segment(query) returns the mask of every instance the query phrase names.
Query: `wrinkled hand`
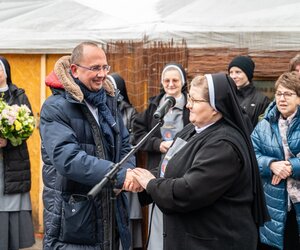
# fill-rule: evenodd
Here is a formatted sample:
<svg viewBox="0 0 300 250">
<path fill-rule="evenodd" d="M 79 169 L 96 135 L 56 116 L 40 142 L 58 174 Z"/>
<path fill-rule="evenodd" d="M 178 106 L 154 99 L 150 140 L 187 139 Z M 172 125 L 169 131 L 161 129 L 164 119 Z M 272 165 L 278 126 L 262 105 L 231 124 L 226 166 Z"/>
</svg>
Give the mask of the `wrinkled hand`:
<svg viewBox="0 0 300 250">
<path fill-rule="evenodd" d="M 143 187 L 139 184 L 134 176 L 134 173 L 132 169 L 127 169 L 127 171 L 124 183 L 122 189 L 126 191 L 135 192 L 139 192 L 143 191 Z"/>
<path fill-rule="evenodd" d="M 174 141 L 162 141 L 160 144 L 160 152 L 162 153 L 166 153 L 170 147 L 173 142 Z"/>
<path fill-rule="evenodd" d="M 270 168 L 271 170 L 274 174 L 275 175 L 282 179 L 286 179 L 288 177 L 292 174 L 292 167 L 289 161 L 276 161 L 278 162 L 273 162 L 270 164 Z"/>
<path fill-rule="evenodd" d="M 6 147 L 7 145 L 7 139 L 1 138 L 0 139 L 0 148 Z"/>
<path fill-rule="evenodd" d="M 134 177 L 144 189 L 146 188 L 148 184 L 151 179 L 155 179 L 155 177 L 152 173 L 145 169 L 139 168 L 135 168 L 134 170 L 133 168 L 134 176 Z"/>
<path fill-rule="evenodd" d="M 277 175 L 273 175 L 271 183 L 273 185 L 278 185 L 282 179 L 278 176 Z"/>
</svg>

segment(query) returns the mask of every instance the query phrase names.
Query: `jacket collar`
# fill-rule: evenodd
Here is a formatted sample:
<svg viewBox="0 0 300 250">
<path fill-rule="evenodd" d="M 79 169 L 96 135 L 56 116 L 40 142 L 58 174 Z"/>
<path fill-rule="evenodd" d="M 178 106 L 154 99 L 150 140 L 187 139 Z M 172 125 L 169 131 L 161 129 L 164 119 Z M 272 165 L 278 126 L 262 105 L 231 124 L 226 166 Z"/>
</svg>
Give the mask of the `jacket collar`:
<svg viewBox="0 0 300 250">
<path fill-rule="evenodd" d="M 243 97 L 246 97 L 250 95 L 255 89 L 255 87 L 253 83 L 251 81 L 249 84 L 244 87 L 237 90 L 237 94 Z"/>
<path fill-rule="evenodd" d="M 67 92 L 76 100 L 80 102 L 82 102 L 84 98 L 84 96 L 80 88 L 75 82 L 70 72 L 70 56 L 62 56 L 56 63 L 54 67 L 54 73 L 61 84 L 62 85 L 58 87 L 63 89 Z M 112 84 L 108 81 L 104 81 L 103 86 L 108 95 L 113 96 L 114 96 L 114 88 Z"/>
</svg>

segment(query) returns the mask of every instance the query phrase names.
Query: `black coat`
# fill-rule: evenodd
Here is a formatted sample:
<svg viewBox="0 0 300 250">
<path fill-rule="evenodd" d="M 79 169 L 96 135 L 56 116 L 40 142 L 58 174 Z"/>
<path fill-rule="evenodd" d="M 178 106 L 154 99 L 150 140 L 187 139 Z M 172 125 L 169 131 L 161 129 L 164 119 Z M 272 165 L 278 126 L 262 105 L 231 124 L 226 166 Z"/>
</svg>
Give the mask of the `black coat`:
<svg viewBox="0 0 300 250">
<path fill-rule="evenodd" d="M 246 112 L 251 121 L 253 128 L 257 125 L 259 116 L 264 113 L 270 102 L 270 100 L 260 92 L 256 89 L 252 82 L 243 88 L 237 90 L 237 95 L 238 101 L 243 110 Z"/>
<path fill-rule="evenodd" d="M 134 138 L 136 143 L 145 137 L 145 135 L 159 122 L 153 118 L 153 113 L 157 110 L 160 101 L 164 95 L 164 93 L 162 93 L 157 96 L 151 97 L 149 100 L 149 105 L 147 109 L 143 112 L 137 115 L 134 121 L 133 128 Z M 141 146 L 140 150 L 147 152 L 147 169 L 151 169 L 156 168 L 159 164 L 161 159 L 160 144 L 163 140 L 159 129 L 157 129 L 149 139 Z M 189 110 L 184 107 L 183 112 L 183 123 L 185 127 L 189 122 Z M 186 101 L 186 92 L 183 92 Z"/>
<path fill-rule="evenodd" d="M 123 100 L 118 103 L 118 106 L 122 115 L 122 120 L 128 131 L 130 136 L 130 137 L 129 141 L 132 145 L 134 140 L 133 130 L 133 126 L 134 120 L 137 114 L 137 112 L 134 107 L 130 104 Z"/>
<path fill-rule="evenodd" d="M 253 202 L 252 179 L 249 155 L 240 153 L 248 151 L 246 144 L 237 130 L 228 125 L 223 119 L 216 123 L 199 134 L 195 133 L 195 127 L 190 123 L 177 136 L 188 142 L 168 163 L 165 174 L 165 178 L 152 179 L 147 186 L 147 192 L 164 214 L 164 249 L 170 250 L 217 249 L 236 250 L 249 249 L 256 249 L 258 233 L 251 210 Z M 145 192 L 140 194 L 140 198 L 145 198 Z"/>
<path fill-rule="evenodd" d="M 23 141 L 21 145 L 17 146 L 13 146 L 8 140 L 7 146 L 3 148 L 4 168 L 4 194 L 9 194 L 22 193 L 29 192 L 31 188 L 31 182 L 30 163 L 29 154 L 27 146 L 26 141 Z M 15 104 L 19 105 L 26 104 L 31 110 L 31 106 L 27 97 L 24 90 L 11 83 L 8 82 L 9 90 L 5 92 L 4 99 L 9 105 Z"/>
</svg>

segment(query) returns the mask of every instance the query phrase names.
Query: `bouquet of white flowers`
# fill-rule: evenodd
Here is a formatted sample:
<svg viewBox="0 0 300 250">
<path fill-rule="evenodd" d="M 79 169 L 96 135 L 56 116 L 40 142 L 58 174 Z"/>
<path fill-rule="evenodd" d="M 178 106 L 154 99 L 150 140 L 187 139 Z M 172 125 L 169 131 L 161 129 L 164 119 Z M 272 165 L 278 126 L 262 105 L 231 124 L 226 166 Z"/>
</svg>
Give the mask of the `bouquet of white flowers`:
<svg viewBox="0 0 300 250">
<path fill-rule="evenodd" d="M 17 146 L 21 144 L 23 140 L 27 139 L 33 132 L 35 125 L 35 120 L 31 113 L 30 109 L 25 105 L 17 106 L 19 105 L 9 105 L 0 97 L 0 137 L 4 138 L 9 140 L 13 146 Z"/>
</svg>

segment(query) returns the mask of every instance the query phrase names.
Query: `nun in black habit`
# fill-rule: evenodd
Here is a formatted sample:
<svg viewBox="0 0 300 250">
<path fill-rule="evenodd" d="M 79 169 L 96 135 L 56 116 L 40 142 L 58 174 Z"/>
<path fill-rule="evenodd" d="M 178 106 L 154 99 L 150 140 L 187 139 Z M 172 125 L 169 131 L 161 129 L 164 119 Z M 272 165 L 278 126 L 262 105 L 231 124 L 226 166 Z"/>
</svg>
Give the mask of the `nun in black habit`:
<svg viewBox="0 0 300 250">
<path fill-rule="evenodd" d="M 264 223 L 268 218 L 256 160 L 249 135 L 249 129 L 243 113 L 237 101 L 235 85 L 231 78 L 222 73 L 209 75 L 199 76 L 193 79 L 189 93 L 187 107 L 190 111 L 190 119 L 191 123 L 178 133 L 174 142 L 157 170 L 161 172 L 160 178 L 155 178 L 156 174 L 147 170 L 138 168 L 134 170 L 136 174 L 136 179 L 146 190 L 138 195 L 143 205 L 153 201 L 163 211 L 164 225 L 164 249 L 180 250 L 185 249 L 229 249 L 233 250 L 250 249 L 256 249 L 258 240 L 258 227 Z"/>
</svg>

